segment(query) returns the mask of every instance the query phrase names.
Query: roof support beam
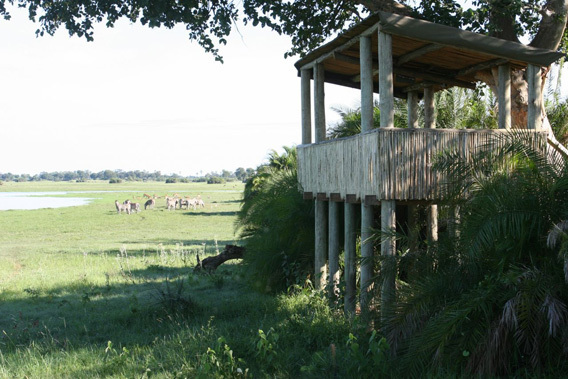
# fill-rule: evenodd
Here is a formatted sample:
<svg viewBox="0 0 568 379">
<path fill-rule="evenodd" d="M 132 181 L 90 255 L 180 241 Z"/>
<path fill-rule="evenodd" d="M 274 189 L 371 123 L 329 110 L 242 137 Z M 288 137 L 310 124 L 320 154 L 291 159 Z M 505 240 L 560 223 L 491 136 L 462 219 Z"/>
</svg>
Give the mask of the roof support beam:
<svg viewBox="0 0 568 379">
<path fill-rule="evenodd" d="M 526 71 L 528 84 L 528 107 L 527 114 L 528 124 L 526 128 L 540 131 L 542 126 L 542 105 L 541 74 L 541 70 L 539 66 L 529 64 Z"/>
<path fill-rule="evenodd" d="M 425 71 L 418 70 L 405 68 L 394 66 L 393 69 L 394 74 L 398 74 L 414 78 L 418 78 L 430 81 L 440 85 L 440 84 L 445 85 L 448 87 L 456 86 L 471 89 L 476 89 L 476 84 L 457 79 L 453 76 L 448 76 L 436 74 L 429 73 Z M 357 76 L 352 76 L 350 80 L 354 82 L 358 82 L 362 79 L 360 75 L 355 75 Z M 378 74 L 378 69 L 373 69 L 373 75 Z M 408 90 L 403 91 L 408 93 Z M 372 66 L 376 67 L 375 65 Z"/>
<path fill-rule="evenodd" d="M 394 92 L 393 71 L 392 48 L 392 36 L 388 34 L 379 31 L 378 39 L 379 61 L 379 96 L 380 118 L 380 128 L 390 128 L 394 127 Z"/>
<path fill-rule="evenodd" d="M 333 55 L 336 60 L 355 65 L 359 66 L 358 65 L 360 64 L 360 60 L 356 57 L 354 57 L 341 53 L 337 53 Z"/>
<path fill-rule="evenodd" d="M 484 62 L 471 66 L 465 68 L 459 71 L 456 75 L 458 77 L 468 75 L 476 72 L 479 71 L 487 69 L 504 64 L 508 62 L 508 60 L 506 59 L 498 58 L 500 59 L 496 59 Z"/>
<path fill-rule="evenodd" d="M 476 89 L 476 84 L 456 79 L 452 77 L 448 77 L 441 75 L 434 74 L 422 71 L 404 68 L 398 67 L 394 67 L 394 73 L 403 75 L 422 79 L 427 80 L 441 84 L 445 84 L 449 86 L 457 86 L 472 89 Z"/>
<path fill-rule="evenodd" d="M 436 83 L 429 81 L 422 81 L 424 82 L 414 84 L 406 87 L 406 88 L 403 89 L 403 93 L 409 93 L 415 91 L 423 90 L 424 88 L 432 86 L 438 83 Z"/>
<path fill-rule="evenodd" d="M 303 69 L 301 72 L 301 100 L 302 134 L 302 144 L 312 144 L 311 123 L 311 70 L 307 70 Z"/>
<path fill-rule="evenodd" d="M 370 131 L 373 127 L 373 63 L 371 40 L 371 37 L 362 37 L 360 41 L 360 65 L 361 87 L 361 132 Z"/>
<path fill-rule="evenodd" d="M 322 63 L 315 65 L 314 68 L 314 112 L 315 134 L 315 142 L 321 142 L 325 140 L 325 129 L 326 125 L 325 116 L 325 104 L 324 95 L 325 97 L 324 89 L 325 77 L 324 68 Z"/>
<path fill-rule="evenodd" d="M 402 65 L 415 59 L 421 56 L 438 50 L 444 47 L 444 46 L 437 44 L 428 44 L 408 53 L 402 55 L 395 61 L 395 66 Z"/>
<path fill-rule="evenodd" d="M 330 57 L 334 56 L 338 53 L 345 50 L 356 43 L 360 40 L 361 36 L 366 36 L 370 35 L 376 31 L 380 27 L 378 22 L 367 29 L 360 34 L 348 40 L 344 43 L 338 46 L 329 52 L 320 56 L 316 59 L 299 68 L 304 69 L 313 67 L 318 64 L 321 63 Z"/>
<path fill-rule="evenodd" d="M 498 123 L 499 129 L 511 129 L 511 71 L 510 66 L 505 64 L 498 67 Z"/>
<path fill-rule="evenodd" d="M 415 91 L 409 91 L 407 99 L 407 108 L 408 120 L 407 127 L 412 129 L 413 128 L 418 128 L 418 93 Z"/>
</svg>

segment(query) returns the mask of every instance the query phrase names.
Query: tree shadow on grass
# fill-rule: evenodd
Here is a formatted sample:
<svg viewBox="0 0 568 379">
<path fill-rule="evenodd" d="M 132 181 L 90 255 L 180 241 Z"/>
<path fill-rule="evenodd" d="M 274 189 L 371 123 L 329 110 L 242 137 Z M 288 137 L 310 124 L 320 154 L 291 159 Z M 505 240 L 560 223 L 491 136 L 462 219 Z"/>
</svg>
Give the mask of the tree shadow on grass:
<svg viewBox="0 0 568 379">
<path fill-rule="evenodd" d="M 180 244 L 180 248 L 183 243 L 183 247 L 186 248 L 192 246 L 198 246 L 201 248 L 204 244 L 208 250 L 213 246 L 217 245 L 221 249 L 225 247 L 225 245 L 232 245 L 236 244 L 237 239 L 231 240 L 215 240 L 211 239 L 205 240 L 189 239 L 183 240 L 185 239 L 155 239 L 149 239 L 144 241 L 144 245 L 150 243 L 155 244 L 150 248 L 146 250 L 146 252 L 150 251 L 155 252 L 159 244 L 166 246 L 170 246 Z M 139 241 L 122 241 L 121 244 L 137 244 L 142 243 Z M 140 255 L 143 253 L 141 252 L 135 252 L 135 254 Z"/>
<path fill-rule="evenodd" d="M 18 293 L 5 294 L 5 300 L 0 305 L 0 330 L 6 331 L 0 339 L 0 347 L 4 342 L 8 349 L 2 351 L 8 354 L 33 343 L 62 341 L 78 348 L 95 345 L 103 350 L 108 340 L 118 345 L 139 344 L 149 344 L 157 336 L 163 336 L 172 330 L 159 323 L 167 317 L 173 317 L 182 320 L 197 316 L 214 301 L 215 297 L 208 297 L 203 301 L 198 301 L 203 291 L 215 290 L 215 283 L 206 275 L 193 274 L 193 267 L 172 267 L 149 264 L 148 268 L 124 271 L 119 283 L 111 281 L 106 284 L 95 284 L 87 280 L 78 280 L 68 284 L 51 288 L 47 290 L 30 288 Z M 235 287 L 236 283 L 232 280 L 225 283 Z M 231 271 L 224 270 L 224 276 L 231 275 Z M 53 346 L 56 350 L 62 346 Z"/>
<path fill-rule="evenodd" d="M 195 367 L 209 347 L 215 348 L 218 338 L 222 336 L 238 358 L 243 358 L 257 377 L 263 369 L 263 362 L 257 362 L 256 348 L 259 328 L 267 331 L 274 326 L 280 336 L 279 348 L 283 349 L 281 356 L 291 356 L 285 363 L 294 376 L 298 376 L 302 365 L 308 364 L 312 353 L 327 349 L 331 343 L 343 340 L 330 317 L 319 317 L 322 311 L 316 298 L 309 296 L 292 304 L 283 297 L 276 297 L 252 291 L 242 276 L 242 266 L 222 267 L 213 275 L 188 273 L 186 268 L 149 266 L 130 273 L 134 280 L 122 280 L 118 283 L 95 284 L 82 280 L 55 288 L 48 292 L 24 293 L 21 298 L 0 303 L 0 330 L 7 331 L 0 339 L 3 356 L 12 365 L 21 358 L 56 363 L 71 377 L 95 377 L 119 375 L 141 376 L 150 366 L 153 374 L 176 373 L 185 362 Z M 20 373 L 14 366 L 6 366 L 7 373 Z M 57 370 L 51 364 L 43 369 Z M 139 276 L 146 280 L 135 280 Z"/>
<path fill-rule="evenodd" d="M 190 211 L 188 212 L 184 212 L 183 215 L 186 216 L 200 217 L 203 216 L 236 216 L 238 212 L 236 211 L 229 211 L 209 212 L 203 212 L 197 211 L 197 213 L 195 212 Z"/>
</svg>

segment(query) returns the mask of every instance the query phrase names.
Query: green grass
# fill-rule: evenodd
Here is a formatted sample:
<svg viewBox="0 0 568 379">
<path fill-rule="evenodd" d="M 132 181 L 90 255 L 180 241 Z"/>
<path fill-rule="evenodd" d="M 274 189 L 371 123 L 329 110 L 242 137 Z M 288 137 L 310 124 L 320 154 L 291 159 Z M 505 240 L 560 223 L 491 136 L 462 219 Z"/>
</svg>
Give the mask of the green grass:
<svg viewBox="0 0 568 379">
<path fill-rule="evenodd" d="M 227 262 L 212 275 L 193 273 L 197 252 L 200 256 L 215 254 L 226 244 L 236 242 L 234 223 L 243 184 L 210 185 L 202 184 L 124 183 L 111 185 L 105 182 L 71 183 L 3 183 L 0 191 L 86 191 L 86 193 L 65 195 L 96 198 L 87 206 L 27 211 L 0 211 L 0 377 L 69 378 L 118 377 L 245 377 L 297 377 L 328 376 L 347 371 L 331 356 L 330 345 L 337 345 L 338 351 L 344 348 L 346 336 L 353 328 L 338 310 L 331 309 L 321 295 L 307 290 L 291 295 L 273 296 L 252 291 L 242 267 L 238 262 Z M 163 199 L 158 200 L 156 209 L 130 215 L 115 213 L 114 200 L 136 199 L 144 193 L 163 195 L 176 192 L 183 196 L 201 195 L 206 205 L 204 209 L 167 211 Z M 115 193 L 88 193 L 113 190 L 127 192 Z M 264 340 L 258 332 L 264 330 Z"/>
</svg>

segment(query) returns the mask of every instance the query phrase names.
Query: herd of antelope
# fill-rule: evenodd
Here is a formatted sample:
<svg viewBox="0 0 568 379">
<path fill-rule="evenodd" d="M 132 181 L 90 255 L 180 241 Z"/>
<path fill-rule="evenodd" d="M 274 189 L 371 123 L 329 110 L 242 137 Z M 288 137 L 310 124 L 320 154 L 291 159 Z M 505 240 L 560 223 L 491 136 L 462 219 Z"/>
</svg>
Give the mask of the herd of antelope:
<svg viewBox="0 0 568 379">
<path fill-rule="evenodd" d="M 187 196 L 182 199 L 177 193 L 171 196 L 165 195 L 166 207 L 169 210 L 175 210 L 179 205 L 179 209 L 183 209 L 184 206 L 188 211 L 191 207 L 194 211 L 199 207 L 204 208 L 205 204 L 199 195 L 193 199 Z M 141 209 L 140 203 L 134 202 L 127 200 L 121 203 L 116 199 L 115 204 L 118 214 L 124 212 L 128 214 L 134 212 L 138 213 Z M 144 204 L 144 209 L 152 209 L 155 207 L 156 201 L 159 197 L 155 195 L 149 195 L 145 193 L 142 198 L 147 198 L 147 200 Z"/>
</svg>

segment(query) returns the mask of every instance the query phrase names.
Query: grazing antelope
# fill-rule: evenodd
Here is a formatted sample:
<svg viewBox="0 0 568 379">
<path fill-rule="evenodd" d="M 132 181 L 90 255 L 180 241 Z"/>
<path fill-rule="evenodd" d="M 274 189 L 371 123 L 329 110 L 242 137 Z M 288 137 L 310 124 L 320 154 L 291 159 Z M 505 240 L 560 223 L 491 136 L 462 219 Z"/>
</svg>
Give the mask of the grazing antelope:
<svg viewBox="0 0 568 379">
<path fill-rule="evenodd" d="M 128 205 L 130 208 L 130 212 L 135 211 L 138 213 L 140 212 L 141 208 L 139 203 L 133 203 L 129 200 L 126 200 L 123 204 Z"/>
<path fill-rule="evenodd" d="M 190 198 L 192 199 L 188 199 L 188 210 L 190 206 L 191 206 L 193 210 L 196 210 L 197 203 L 197 199 L 195 198 Z"/>
<path fill-rule="evenodd" d="M 144 207 L 145 207 L 145 211 L 149 206 L 152 210 L 154 208 L 155 204 L 155 200 L 154 198 L 150 198 L 150 199 L 146 201 Z"/>
<path fill-rule="evenodd" d="M 116 210 L 117 208 L 117 213 L 120 214 L 121 212 L 125 212 L 128 214 L 132 213 L 131 212 L 131 209 L 129 204 L 122 204 L 117 201 L 119 200 L 115 200 Z"/>
<path fill-rule="evenodd" d="M 189 200 L 185 199 L 180 199 L 179 201 L 179 205 L 180 209 L 181 209 L 185 206 L 188 211 L 190 205 Z"/>
<path fill-rule="evenodd" d="M 166 197 L 166 205 L 168 210 L 175 210 L 178 202 L 178 199 L 174 198 Z"/>
</svg>

